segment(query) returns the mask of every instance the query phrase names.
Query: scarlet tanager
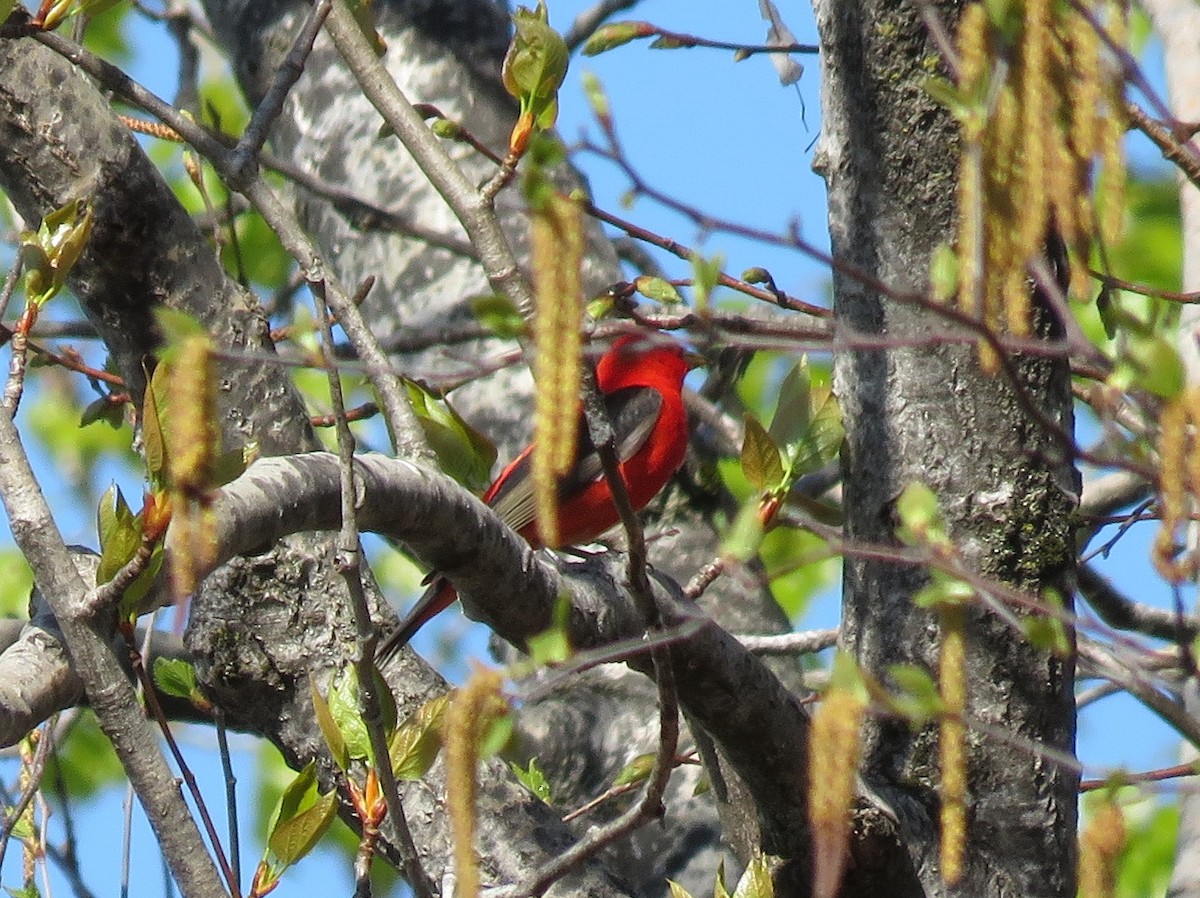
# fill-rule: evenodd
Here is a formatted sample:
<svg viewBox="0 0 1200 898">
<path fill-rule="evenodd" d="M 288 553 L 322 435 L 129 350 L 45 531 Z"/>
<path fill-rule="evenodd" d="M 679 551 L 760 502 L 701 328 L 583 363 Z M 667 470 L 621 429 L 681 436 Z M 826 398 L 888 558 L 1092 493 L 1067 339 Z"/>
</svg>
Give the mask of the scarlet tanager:
<svg viewBox="0 0 1200 898">
<path fill-rule="evenodd" d="M 687 417 L 681 394 L 684 377 L 694 364 L 690 355 L 674 342 L 652 341 L 640 336 L 628 335 L 619 338 L 597 363 L 596 381 L 612 425 L 620 473 L 633 508 L 640 511 L 666 484 L 683 462 L 688 440 Z M 589 543 L 619 522 L 619 516 L 581 410 L 576 462 L 558 484 L 558 526 L 561 545 Z M 505 468 L 481 498 L 496 514 L 535 548 L 545 547 L 535 516 L 531 444 Z M 382 666 L 426 623 L 456 600 L 454 588 L 444 577 L 435 576 L 427 590 L 392 633 L 380 644 L 376 658 Z"/>
</svg>

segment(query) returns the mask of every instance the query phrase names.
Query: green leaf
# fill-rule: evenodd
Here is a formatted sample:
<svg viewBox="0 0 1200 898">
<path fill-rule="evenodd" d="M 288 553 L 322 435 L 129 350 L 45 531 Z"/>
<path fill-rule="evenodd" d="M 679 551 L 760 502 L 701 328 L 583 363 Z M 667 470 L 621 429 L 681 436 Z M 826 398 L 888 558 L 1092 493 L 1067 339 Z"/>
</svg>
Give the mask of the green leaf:
<svg viewBox="0 0 1200 898">
<path fill-rule="evenodd" d="M 208 333 L 201 323 L 193 316 L 183 311 L 163 306 L 159 306 L 154 309 L 155 322 L 167 346 L 174 346 L 194 337 L 207 338 Z"/>
<path fill-rule="evenodd" d="M 569 598 L 565 595 L 560 595 L 555 605 L 553 622 L 550 627 L 528 640 L 528 652 L 530 661 L 535 665 L 542 666 L 564 662 L 574 655 L 568 632 L 570 605 Z"/>
<path fill-rule="evenodd" d="M 163 486 L 168 462 L 167 442 L 164 435 L 163 422 L 167 406 L 167 365 L 160 364 L 156 368 L 144 393 L 142 423 L 143 450 L 146 461 L 148 475 L 152 488 Z"/>
<path fill-rule="evenodd" d="M 653 301 L 666 305 L 682 304 L 683 298 L 670 282 L 660 277 L 643 275 L 636 278 L 633 283 L 634 289 L 640 294 Z"/>
<path fill-rule="evenodd" d="M 119 488 L 114 483 L 102 496 L 97 514 L 97 530 L 101 551 L 101 558 L 96 574 L 96 585 L 107 583 L 131 560 L 141 544 L 142 536 L 141 522 L 132 512 Z"/>
<path fill-rule="evenodd" d="M 763 540 L 764 532 L 759 510 L 760 502 L 759 497 L 755 496 L 747 500 L 741 505 L 732 525 L 722 540 L 721 549 L 722 556 L 744 563 L 756 557 Z"/>
<path fill-rule="evenodd" d="M 696 309 L 705 309 L 712 292 L 719 282 L 720 276 L 724 266 L 724 257 L 719 253 L 708 259 L 697 253 L 691 257 L 693 272 L 693 291 Z"/>
<path fill-rule="evenodd" d="M 692 898 L 691 894 L 680 884 L 668 878 L 667 883 L 669 887 L 670 898 Z"/>
<path fill-rule="evenodd" d="M 593 72 L 584 72 L 581 79 L 583 89 L 588 103 L 594 116 L 601 122 L 607 122 L 611 117 L 611 106 L 601 80 Z M 587 53 L 586 44 L 584 50 L 585 55 L 595 55 Z"/>
<path fill-rule="evenodd" d="M 0 570 L 4 570 L 4 576 L 0 578 L 0 617 L 23 618 L 28 615 L 28 604 L 33 584 L 32 570 L 23 555 L 13 547 L 0 548 Z"/>
<path fill-rule="evenodd" d="M 125 422 L 124 412 L 125 408 L 123 403 L 117 403 L 110 401 L 108 397 L 101 396 L 87 405 L 80 417 L 79 426 L 82 428 L 101 421 L 108 423 L 114 429 L 119 429 Z"/>
<path fill-rule="evenodd" d="M 346 771 L 350 763 L 350 754 L 344 738 L 339 727 L 332 714 L 328 704 L 317 688 L 316 683 L 310 680 L 310 692 L 314 706 L 315 715 L 320 729 L 335 762 L 341 770 Z"/>
<path fill-rule="evenodd" d="M 123 0 L 81 0 L 77 10 L 80 13 L 92 17 L 99 15 L 118 5 Z"/>
<path fill-rule="evenodd" d="M 618 773 L 613 782 L 614 788 L 644 782 L 652 772 L 654 761 L 654 753 L 645 753 L 637 756 L 633 759 Z"/>
<path fill-rule="evenodd" d="M 1044 601 L 1054 613 L 1034 615 L 1023 620 L 1023 626 L 1030 644 L 1038 648 L 1048 651 L 1061 658 L 1069 657 L 1072 651 L 1072 643 L 1064 622 L 1060 613 L 1064 607 L 1062 596 L 1057 590 L 1047 589 L 1043 595 Z"/>
<path fill-rule="evenodd" d="M 334 817 L 337 806 L 335 793 L 318 794 L 315 762 L 309 762 L 283 792 L 270 824 L 267 849 L 285 867 L 293 864 L 309 853 L 327 830 Z"/>
<path fill-rule="evenodd" d="M 1174 398 L 1182 391 L 1185 383 L 1185 371 L 1181 357 L 1173 342 L 1161 333 L 1131 334 L 1126 344 L 1126 352 L 1118 359 L 1116 368 L 1108 380 L 1109 384 L 1124 391 L 1137 386 L 1165 399 Z"/>
<path fill-rule="evenodd" d="M 927 486 L 919 482 L 912 482 L 904 489 L 897 501 L 896 508 L 900 523 L 897 534 L 901 541 L 909 545 L 930 544 L 938 544 L 946 541 L 945 525 L 938 506 L 936 494 Z"/>
<path fill-rule="evenodd" d="M 396 730 L 389 743 L 389 754 L 394 774 L 398 780 L 413 781 L 420 779 L 432 766 L 442 746 L 442 725 L 450 694 L 444 694 L 426 703 Z"/>
<path fill-rule="evenodd" d="M 374 763 L 369 733 L 361 712 L 361 702 L 357 678 L 352 667 L 347 667 L 342 670 L 335 680 L 328 696 L 329 711 L 343 737 L 349 757 L 353 759 L 369 759 Z"/>
<path fill-rule="evenodd" d="M 68 793 L 76 800 L 83 800 L 111 786 L 128 781 L 107 737 L 103 733 L 91 712 L 86 712 L 71 728 L 69 737 L 54 754 L 47 782 L 55 782 L 54 777 L 61 776 Z"/>
<path fill-rule="evenodd" d="M 153 677 L 158 690 L 166 694 L 191 701 L 194 695 L 199 694 L 199 689 L 194 666 L 185 660 L 156 657 L 153 664 Z"/>
<path fill-rule="evenodd" d="M 411 403 L 427 439 L 434 450 L 445 473 L 471 488 L 482 489 L 490 482 L 490 472 L 496 457 L 496 449 L 487 439 L 463 420 L 448 402 L 440 401 L 415 381 L 405 379 L 404 383 Z"/>
<path fill-rule="evenodd" d="M 898 691 L 891 696 L 892 703 L 896 710 L 910 721 L 912 725 L 918 727 L 940 715 L 945 709 L 937 686 L 932 676 L 925 669 L 912 665 L 894 665 L 888 669 L 888 677 L 895 685 Z"/>
<path fill-rule="evenodd" d="M 931 580 L 914 594 L 912 601 L 918 607 L 932 609 L 947 606 L 960 606 L 968 603 L 975 598 L 975 589 L 962 580 L 935 569 L 931 573 Z"/>
<path fill-rule="evenodd" d="M 861 671 L 855 658 L 847 652 L 838 649 L 834 656 L 830 674 L 830 687 L 851 693 L 865 704 L 869 699 L 868 691 Z"/>
<path fill-rule="evenodd" d="M 732 898 L 773 898 L 773 883 L 764 857 L 760 854 L 753 857 L 735 888 Z"/>
<path fill-rule="evenodd" d="M 515 722 L 511 713 L 498 713 L 491 719 L 480 740 L 479 754 L 481 759 L 489 758 L 498 754 L 511 744 L 515 728 Z"/>
<path fill-rule="evenodd" d="M 322 795 L 309 807 L 290 819 L 281 821 L 269 837 L 268 847 L 279 860 L 289 866 L 307 855 L 316 845 L 328 830 L 336 816 L 337 806 L 337 794 L 332 791 Z"/>
<path fill-rule="evenodd" d="M 787 446 L 801 440 L 809 431 L 812 425 L 812 376 L 806 355 L 802 357 L 788 372 L 780 386 L 777 404 L 768 432 L 777 446 Z"/>
<path fill-rule="evenodd" d="M 753 415 L 747 412 L 745 419 L 744 437 L 740 458 L 742 470 L 747 480 L 757 491 L 764 492 L 772 490 L 780 486 L 784 478 L 784 467 L 780 452 L 773 439 Z"/>
<path fill-rule="evenodd" d="M 790 462 L 790 473 L 793 478 L 818 470 L 837 457 L 844 439 L 844 430 L 838 403 L 831 391 L 824 390 L 814 393 L 814 397 L 824 395 L 816 404 L 817 409 L 803 438 L 796 443 L 788 445 L 786 449 Z"/>
<path fill-rule="evenodd" d="M 471 298 L 470 303 L 474 315 L 480 324 L 502 339 L 517 339 L 525 336 L 527 331 L 526 322 L 516 305 L 510 298 L 501 294 L 492 294 Z"/>
<path fill-rule="evenodd" d="M 930 268 L 930 280 L 933 297 L 940 302 L 946 302 L 956 295 L 958 287 L 959 267 L 957 254 L 949 244 L 938 244 L 932 254 Z"/>
<path fill-rule="evenodd" d="M 725 885 L 725 880 L 724 857 L 718 863 L 718 869 L 714 884 L 714 898 L 729 898 L 729 894 Z"/>
<path fill-rule="evenodd" d="M 514 762 L 510 762 L 510 767 L 517 779 L 534 795 L 544 802 L 549 803 L 551 798 L 551 790 L 549 782 L 542 771 L 537 767 L 536 758 L 531 758 L 525 768 Z"/>
<path fill-rule="evenodd" d="M 67 203 L 46 215 L 36 233 L 28 231 L 21 235 L 20 253 L 26 269 L 26 292 L 30 302 L 39 306 L 43 305 L 59 292 L 86 245 L 91 231 L 93 220 L 93 208 L 88 200 L 78 199 Z"/>
<path fill-rule="evenodd" d="M 539 0 L 536 10 L 520 7 L 513 13 L 514 35 L 502 66 L 502 80 L 509 93 L 520 101 L 521 115 L 530 117 L 540 130 L 552 128 L 557 116 L 557 93 L 565 77 L 569 60 L 569 53 L 565 41 L 549 24 L 544 0 Z"/>
<path fill-rule="evenodd" d="M 583 46 L 582 53 L 586 56 L 594 56 L 621 46 L 639 38 L 650 36 L 657 32 L 650 23 L 635 21 L 621 21 L 606 24 L 595 30 Z"/>
</svg>

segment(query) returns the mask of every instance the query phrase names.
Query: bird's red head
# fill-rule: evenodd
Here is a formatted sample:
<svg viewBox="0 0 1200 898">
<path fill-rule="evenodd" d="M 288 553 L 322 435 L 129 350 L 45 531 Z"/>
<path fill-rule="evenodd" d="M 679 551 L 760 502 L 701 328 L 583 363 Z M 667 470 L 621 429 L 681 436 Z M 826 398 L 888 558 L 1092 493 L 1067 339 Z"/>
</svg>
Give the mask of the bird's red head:
<svg viewBox="0 0 1200 898">
<path fill-rule="evenodd" d="M 596 370 L 597 384 L 602 392 L 607 393 L 629 386 L 671 386 L 677 392 L 689 370 L 697 366 L 697 358 L 673 340 L 638 334 L 629 334 L 619 337 L 598 361 Z"/>
</svg>

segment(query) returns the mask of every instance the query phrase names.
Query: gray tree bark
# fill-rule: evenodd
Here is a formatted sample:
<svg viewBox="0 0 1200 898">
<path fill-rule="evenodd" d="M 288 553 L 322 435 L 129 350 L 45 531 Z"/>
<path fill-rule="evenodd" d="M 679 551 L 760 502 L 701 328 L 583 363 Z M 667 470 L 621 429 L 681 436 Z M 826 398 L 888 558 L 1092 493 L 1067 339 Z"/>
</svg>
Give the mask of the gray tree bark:
<svg viewBox="0 0 1200 898">
<path fill-rule="evenodd" d="M 1017 357 L 1018 383 L 983 374 L 971 346 L 902 346 L 904 339 L 950 331 L 946 320 L 901 296 L 925 293 L 932 250 L 953 240 L 957 132 L 950 115 L 925 93 L 926 60 L 939 56 L 914 3 L 891 0 L 822 1 L 816 5 L 822 48 L 823 116 L 818 168 L 828 182 L 834 256 L 895 291 L 887 296 L 844 269 L 834 272 L 835 311 L 840 333 L 896 339 L 896 348 L 845 351 L 835 359 L 835 387 L 846 423 L 843 474 L 847 537 L 853 540 L 894 545 L 895 501 L 907 485 L 918 480 L 934 489 L 953 540 L 972 569 L 1036 595 L 1051 587 L 1070 597 L 1075 548 L 1069 521 L 1078 497 L 1078 478 L 1062 441 L 1031 417 L 1017 393 L 1065 434 L 1073 432 L 1069 371 L 1064 361 Z M 943 886 L 938 868 L 937 729 L 910 730 L 904 721 L 871 716 L 865 728 L 863 778 L 894 810 L 926 895 L 1074 896 L 1077 774 L 1036 751 L 1018 748 L 997 735 L 970 730 L 967 875 L 955 889 Z M 968 617 L 968 714 L 1001 734 L 1070 755 L 1074 748 L 1073 663 L 1034 647 L 1000 618 L 975 604 Z M 911 602 L 927 575 L 918 568 L 851 556 L 845 559 L 842 644 L 870 674 L 885 680 L 892 664 L 913 664 L 935 673 L 940 642 L 935 617 Z M 952 31 L 960 3 L 928 4 Z M 1057 326 L 1043 314 L 1043 333 Z"/>
</svg>

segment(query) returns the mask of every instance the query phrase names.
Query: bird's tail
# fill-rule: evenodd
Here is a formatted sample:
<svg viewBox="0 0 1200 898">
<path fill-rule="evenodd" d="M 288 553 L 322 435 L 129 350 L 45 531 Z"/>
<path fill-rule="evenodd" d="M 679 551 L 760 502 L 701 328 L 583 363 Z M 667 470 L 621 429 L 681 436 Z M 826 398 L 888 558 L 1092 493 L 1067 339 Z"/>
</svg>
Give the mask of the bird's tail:
<svg viewBox="0 0 1200 898">
<path fill-rule="evenodd" d="M 400 649 L 407 644 L 410 640 L 423 625 L 454 602 L 457 596 L 453 586 L 447 579 L 441 576 L 435 576 L 425 591 L 401 621 L 397 628 L 384 638 L 376 650 L 376 664 L 381 668 L 387 665 Z"/>
</svg>

